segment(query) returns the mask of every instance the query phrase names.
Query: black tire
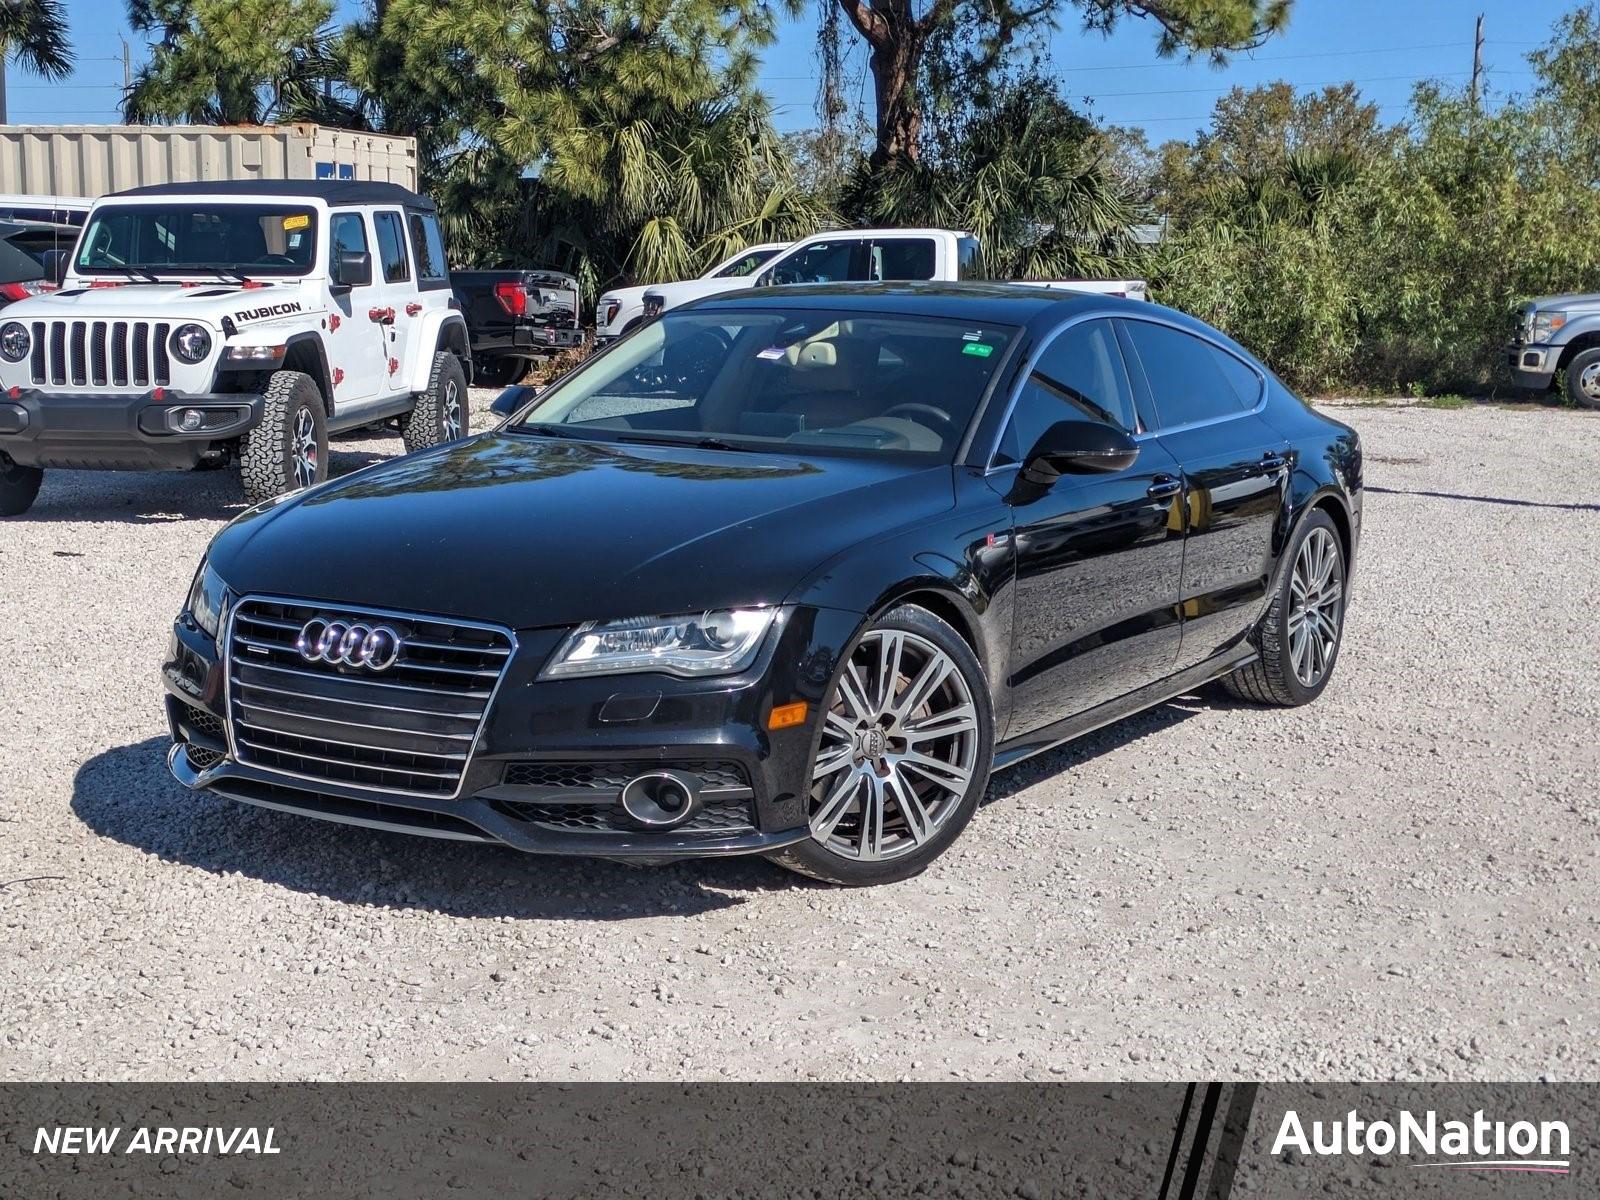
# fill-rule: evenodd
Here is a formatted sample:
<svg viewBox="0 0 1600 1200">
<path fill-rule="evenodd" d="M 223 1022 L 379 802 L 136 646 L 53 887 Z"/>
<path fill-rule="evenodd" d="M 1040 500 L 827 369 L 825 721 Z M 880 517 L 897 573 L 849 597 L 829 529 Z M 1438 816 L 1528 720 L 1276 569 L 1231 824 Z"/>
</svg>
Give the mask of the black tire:
<svg viewBox="0 0 1600 1200">
<path fill-rule="evenodd" d="M 853 642 L 831 681 L 824 713 L 844 706 L 839 686 L 852 657 L 873 635 L 888 631 L 907 632 L 937 648 L 956 669 L 974 712 L 971 778 L 958 797 L 952 796 L 926 841 L 892 858 L 858 861 L 832 850 L 814 837 L 770 855 L 772 861 L 785 868 L 824 882 L 846 886 L 868 886 L 897 882 L 920 874 L 957 839 L 975 812 L 986 789 L 993 762 L 992 710 L 987 682 L 977 658 L 965 640 L 945 622 L 923 608 L 904 604 L 869 622 Z M 811 761 L 816 762 L 823 742 L 823 720 L 819 720 L 811 745 Z M 824 803 L 814 790 L 807 802 L 812 808 Z M 819 774 L 819 780 L 835 778 Z"/>
<path fill-rule="evenodd" d="M 328 469 L 328 436 L 324 400 L 315 380 L 301 371 L 279 370 L 268 377 L 262 421 L 240 439 L 238 461 L 240 480 L 247 500 L 256 503 L 326 480 Z"/>
<path fill-rule="evenodd" d="M 26 512 L 33 504 L 42 482 L 43 472 L 41 468 L 18 465 L 5 453 L 0 452 L 0 516 L 15 516 Z"/>
<path fill-rule="evenodd" d="M 413 408 L 400 418 L 400 430 L 408 453 L 428 449 L 465 436 L 470 427 L 468 394 L 465 374 L 459 360 L 450 351 L 439 351 L 434 357 L 426 390 L 415 397 Z"/>
<path fill-rule="evenodd" d="M 1286 569 L 1269 609 L 1256 630 L 1254 639 L 1260 653 L 1257 661 L 1223 678 L 1220 683 L 1231 696 L 1258 704 L 1276 706 L 1300 706 L 1315 700 L 1323 692 L 1336 666 L 1343 631 L 1347 569 L 1344 548 L 1336 525 L 1325 510 L 1315 510 L 1301 522 L 1286 556 Z M 1292 594 L 1296 585 L 1296 567 L 1303 549 L 1313 537 L 1330 539 L 1334 552 L 1332 571 L 1337 587 L 1332 645 L 1319 672 L 1308 682 L 1296 671 L 1296 657 L 1290 628 L 1295 610 Z M 1307 636 L 1315 636 L 1317 626 L 1313 624 Z"/>
<path fill-rule="evenodd" d="M 1565 369 L 1566 396 L 1575 404 L 1592 409 L 1600 409 L 1600 348 L 1593 348 L 1574 355 Z"/>
<path fill-rule="evenodd" d="M 492 388 L 501 388 L 520 382 L 530 368 L 527 359 L 511 357 L 505 357 L 494 359 L 477 359 L 474 363 L 474 385 Z"/>
</svg>

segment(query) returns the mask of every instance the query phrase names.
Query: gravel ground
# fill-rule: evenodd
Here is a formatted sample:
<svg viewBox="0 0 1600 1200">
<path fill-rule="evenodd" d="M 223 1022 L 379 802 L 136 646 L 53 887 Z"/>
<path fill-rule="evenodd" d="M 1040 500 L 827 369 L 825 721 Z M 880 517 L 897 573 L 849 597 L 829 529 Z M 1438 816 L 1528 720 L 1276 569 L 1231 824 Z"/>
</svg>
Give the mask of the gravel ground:
<svg viewBox="0 0 1600 1200">
<path fill-rule="evenodd" d="M 1184 698 L 996 777 L 989 802 L 951 853 L 918 880 L 868 892 L 816 887 L 758 861 L 636 869 L 360 831 L 190 795 L 167 778 L 156 664 L 201 547 L 235 508 L 228 475 L 51 474 L 30 516 L 0 525 L 0 628 L 9 651 L 0 684 L 0 1075 L 10 1078 L 764 1078 L 1600 1078 L 1596 885 L 1600 880 L 1600 693 L 1593 664 L 1600 646 L 1600 416 L 1548 408 L 1340 407 L 1364 435 L 1369 464 L 1366 532 L 1340 670 L 1319 704 L 1292 713 L 1240 707 L 1211 694 Z M 388 440 L 336 442 L 336 470 L 397 451 Z"/>
</svg>

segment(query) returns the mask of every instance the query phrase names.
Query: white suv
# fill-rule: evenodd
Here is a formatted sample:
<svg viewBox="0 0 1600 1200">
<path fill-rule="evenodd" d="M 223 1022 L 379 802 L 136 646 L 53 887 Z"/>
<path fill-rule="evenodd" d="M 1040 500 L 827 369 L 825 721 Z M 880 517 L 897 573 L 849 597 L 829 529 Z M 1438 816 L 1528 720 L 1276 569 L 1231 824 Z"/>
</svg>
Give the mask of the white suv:
<svg viewBox="0 0 1600 1200">
<path fill-rule="evenodd" d="M 234 461 L 247 499 L 258 501 L 326 479 L 329 432 L 394 420 L 409 452 L 456 439 L 468 429 L 469 336 L 455 304 L 433 203 L 395 184 L 344 181 L 198 182 L 142 188 L 107 196 L 93 206 L 57 292 L 11 304 L 0 315 L 0 516 L 20 513 L 32 505 L 45 468 L 178 469 Z"/>
</svg>

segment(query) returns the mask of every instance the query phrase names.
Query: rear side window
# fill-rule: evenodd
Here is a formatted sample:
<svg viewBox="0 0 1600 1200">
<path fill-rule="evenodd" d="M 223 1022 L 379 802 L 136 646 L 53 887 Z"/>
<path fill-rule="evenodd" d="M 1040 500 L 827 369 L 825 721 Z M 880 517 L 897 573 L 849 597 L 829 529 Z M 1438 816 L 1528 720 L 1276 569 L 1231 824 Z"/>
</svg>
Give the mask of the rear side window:
<svg viewBox="0 0 1600 1200">
<path fill-rule="evenodd" d="M 977 279 L 982 277 L 979 255 L 980 246 L 977 238 L 963 237 L 958 240 L 958 279 L 963 280 Z"/>
<path fill-rule="evenodd" d="M 1063 420 L 1092 420 L 1111 424 L 1132 433 L 1136 428 L 1134 403 L 1120 348 L 1109 321 L 1093 320 L 1073 326 L 1050 342 L 1023 385 L 1001 438 L 994 465 L 1019 463 L 1049 427 Z"/>
<path fill-rule="evenodd" d="M 1246 408 L 1254 408 L 1259 400 L 1263 383 L 1257 372 L 1233 354 L 1213 346 L 1212 351 L 1223 373 L 1235 390 Z"/>
<path fill-rule="evenodd" d="M 935 271 L 935 245 L 931 239 L 899 238 L 879 241 L 874 245 L 873 280 L 928 280 L 933 278 Z"/>
<path fill-rule="evenodd" d="M 418 213 L 410 213 L 409 220 L 413 252 L 417 260 L 419 281 L 440 282 L 448 279 L 448 269 L 441 235 L 437 220 L 434 216 Z"/>
<path fill-rule="evenodd" d="M 410 279 L 409 267 L 406 256 L 405 241 L 398 212 L 379 211 L 373 215 L 374 229 L 379 251 L 380 267 L 384 281 L 391 283 L 405 282 Z"/>
<path fill-rule="evenodd" d="M 1125 320 L 1124 326 L 1149 384 L 1156 408 L 1158 428 L 1168 428 L 1240 414 L 1249 406 L 1231 381 L 1211 344 L 1173 327 L 1140 320 Z"/>
<path fill-rule="evenodd" d="M 866 244 L 860 238 L 813 243 L 775 265 L 773 272 L 773 282 L 780 284 L 824 283 L 867 279 Z"/>
</svg>

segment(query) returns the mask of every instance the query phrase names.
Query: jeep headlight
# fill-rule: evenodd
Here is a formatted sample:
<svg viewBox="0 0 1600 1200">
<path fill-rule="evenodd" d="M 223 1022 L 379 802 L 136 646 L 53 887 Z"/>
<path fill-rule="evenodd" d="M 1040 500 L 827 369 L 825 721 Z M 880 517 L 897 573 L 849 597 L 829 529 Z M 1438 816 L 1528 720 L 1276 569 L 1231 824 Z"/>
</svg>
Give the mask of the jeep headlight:
<svg viewBox="0 0 1600 1200">
<path fill-rule="evenodd" d="M 1563 312 L 1537 312 L 1533 316 L 1530 328 L 1530 341 L 1537 342 L 1545 341 L 1566 324 L 1568 315 Z"/>
<path fill-rule="evenodd" d="M 0 356 L 10 362 L 18 362 L 27 357 L 31 348 L 31 337 L 26 327 L 20 323 L 13 321 L 0 326 Z"/>
<path fill-rule="evenodd" d="M 208 559 L 203 559 L 192 583 L 185 607 L 195 625 L 215 639 L 227 607 L 228 591 L 220 577 L 210 565 Z"/>
<path fill-rule="evenodd" d="M 170 347 L 173 355 L 183 362 L 192 364 L 202 362 L 210 352 L 212 341 L 210 333 L 201 325 L 191 323 L 182 325 L 174 330 L 170 338 Z"/>
<path fill-rule="evenodd" d="M 751 665 L 777 610 L 769 608 L 706 611 L 697 615 L 640 618 L 584 623 L 568 636 L 542 673 L 544 678 L 569 676 L 648 672 L 696 677 L 739 672 Z"/>
</svg>

